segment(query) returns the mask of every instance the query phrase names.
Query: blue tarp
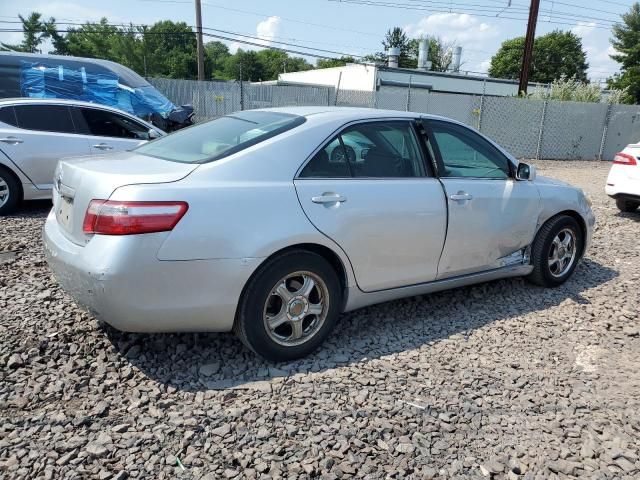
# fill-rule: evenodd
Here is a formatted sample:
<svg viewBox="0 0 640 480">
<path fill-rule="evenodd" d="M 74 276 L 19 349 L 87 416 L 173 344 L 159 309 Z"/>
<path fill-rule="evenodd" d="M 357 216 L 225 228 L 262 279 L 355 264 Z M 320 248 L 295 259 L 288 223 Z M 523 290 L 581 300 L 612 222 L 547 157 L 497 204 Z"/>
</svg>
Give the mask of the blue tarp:
<svg viewBox="0 0 640 480">
<path fill-rule="evenodd" d="M 143 118 L 154 112 L 160 113 L 164 118 L 177 107 L 173 104 L 150 85 L 136 88 L 131 88 L 120 83 L 118 76 L 114 73 L 87 73 L 84 67 L 73 69 L 40 62 L 34 63 L 21 61 L 21 68 L 20 83 L 22 96 L 26 97 L 47 98 L 60 98 L 91 102 L 114 107 Z"/>
</svg>

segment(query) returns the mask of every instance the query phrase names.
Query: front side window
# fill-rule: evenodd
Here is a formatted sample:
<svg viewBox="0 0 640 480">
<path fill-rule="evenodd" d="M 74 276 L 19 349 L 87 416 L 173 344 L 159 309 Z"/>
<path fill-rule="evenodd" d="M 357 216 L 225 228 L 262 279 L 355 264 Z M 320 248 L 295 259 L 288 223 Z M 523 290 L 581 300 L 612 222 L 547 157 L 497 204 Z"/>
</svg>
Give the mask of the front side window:
<svg viewBox="0 0 640 480">
<path fill-rule="evenodd" d="M 146 140 L 149 139 L 149 131 L 148 127 L 117 113 L 105 110 L 90 108 L 79 108 L 80 114 L 80 126 L 79 130 L 86 134 L 94 136 Z"/>
<path fill-rule="evenodd" d="M 277 112 L 259 111 L 242 111 L 184 129 L 134 149 L 138 153 L 176 162 L 187 163 L 205 163 L 225 157 L 273 137 L 298 126 L 305 122 L 305 117 Z"/>
<path fill-rule="evenodd" d="M 444 169 L 441 173 L 441 177 L 464 177 L 498 179 L 505 179 L 509 177 L 509 160 L 493 146 L 477 134 L 464 127 L 454 124 L 439 122 L 431 122 L 430 126 L 436 145 L 440 152 Z"/>
<path fill-rule="evenodd" d="M 417 137 L 410 122 L 402 121 L 392 121 L 388 122 L 373 122 L 361 123 L 348 127 L 337 136 L 307 164 L 301 173 L 300 177 L 331 178 L 348 176 L 370 178 L 397 178 L 420 177 L 425 175 L 423 160 Z"/>
<path fill-rule="evenodd" d="M 76 133 L 68 106 L 58 105 L 15 105 L 14 110 L 19 128 L 31 130 L 64 133 Z"/>
</svg>

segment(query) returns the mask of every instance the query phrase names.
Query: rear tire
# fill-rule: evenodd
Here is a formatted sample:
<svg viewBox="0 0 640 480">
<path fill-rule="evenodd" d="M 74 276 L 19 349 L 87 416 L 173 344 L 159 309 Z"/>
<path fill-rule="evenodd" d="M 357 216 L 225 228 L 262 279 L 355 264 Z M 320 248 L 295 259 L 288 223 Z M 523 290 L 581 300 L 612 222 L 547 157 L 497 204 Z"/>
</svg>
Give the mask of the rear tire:
<svg viewBox="0 0 640 480">
<path fill-rule="evenodd" d="M 559 215 L 547 221 L 540 229 L 532 246 L 531 257 L 534 268 L 527 278 L 532 283 L 546 287 L 556 287 L 564 283 L 572 274 L 576 267 L 583 248 L 584 240 L 581 227 L 575 219 L 566 215 Z"/>
<path fill-rule="evenodd" d="M 245 345 L 260 356 L 272 361 L 291 361 L 305 356 L 316 350 L 329 334 L 340 313 L 342 296 L 339 278 L 332 266 L 321 255 L 303 250 L 292 250 L 267 261 L 250 279 L 240 302 L 233 330 Z"/>
<path fill-rule="evenodd" d="M 630 200 L 622 199 L 616 199 L 616 205 L 618 209 L 622 212 L 633 212 L 640 206 L 640 202 L 635 202 Z"/>
<path fill-rule="evenodd" d="M 21 199 L 20 190 L 20 186 L 14 175 L 7 169 L 0 166 L 0 216 L 3 216 L 13 212 L 18 205 Z"/>
</svg>

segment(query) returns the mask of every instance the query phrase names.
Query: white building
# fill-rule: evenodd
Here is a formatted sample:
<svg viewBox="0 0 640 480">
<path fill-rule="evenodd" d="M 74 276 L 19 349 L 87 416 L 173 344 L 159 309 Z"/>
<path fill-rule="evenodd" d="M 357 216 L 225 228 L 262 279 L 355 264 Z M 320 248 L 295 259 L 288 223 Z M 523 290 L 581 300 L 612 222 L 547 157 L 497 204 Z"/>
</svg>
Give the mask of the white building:
<svg viewBox="0 0 640 480">
<path fill-rule="evenodd" d="M 515 96 L 518 92 L 518 82 L 513 80 L 498 79 L 453 72 L 436 72 L 417 69 L 398 68 L 371 64 L 348 64 L 345 66 L 279 74 L 277 84 L 282 85 L 310 85 L 332 87 L 340 90 L 373 91 L 377 90 L 382 86 L 389 86 L 419 88 L 423 88 L 433 92 L 460 94 L 482 94 L 498 96 Z M 535 88 L 537 84 L 529 84 L 529 90 Z"/>
</svg>

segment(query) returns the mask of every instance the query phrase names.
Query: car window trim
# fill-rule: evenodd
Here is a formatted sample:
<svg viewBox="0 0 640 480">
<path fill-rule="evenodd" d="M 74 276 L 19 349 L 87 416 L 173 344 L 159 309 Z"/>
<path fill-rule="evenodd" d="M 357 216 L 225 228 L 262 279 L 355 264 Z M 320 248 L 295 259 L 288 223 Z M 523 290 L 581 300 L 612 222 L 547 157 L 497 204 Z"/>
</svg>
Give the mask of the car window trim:
<svg viewBox="0 0 640 480">
<path fill-rule="evenodd" d="M 355 125 L 366 123 L 383 122 L 403 122 L 408 124 L 412 130 L 416 117 L 386 117 L 382 118 L 378 117 L 376 118 L 352 120 L 342 125 L 335 130 L 324 140 L 319 145 L 305 160 L 298 169 L 294 176 L 294 180 L 379 180 L 383 181 L 388 180 L 410 180 L 436 178 L 430 169 L 424 169 L 423 174 L 418 176 L 388 177 L 374 177 L 358 176 L 344 177 L 301 177 L 300 175 L 309 162 L 313 159 L 318 152 L 328 146 L 334 138 L 339 137 L 341 146 L 343 144 L 341 136 L 346 129 Z M 423 166 L 425 162 L 425 158 L 422 150 L 419 146 L 419 152 Z M 416 135 L 416 139 L 419 145 L 420 141 L 419 135 Z M 345 155 L 346 159 L 346 151 L 343 150 Z M 351 172 L 351 167 L 348 168 Z"/>
<path fill-rule="evenodd" d="M 500 181 L 513 180 L 515 177 L 513 164 L 509 158 L 477 132 L 465 125 L 440 119 L 436 120 L 427 118 L 425 124 L 425 131 L 427 135 L 426 141 L 430 141 L 436 157 L 436 164 L 438 168 L 437 175 L 439 179 L 458 179 L 487 180 Z M 465 129 L 478 136 L 480 140 L 490 146 L 498 154 L 506 160 L 509 172 L 506 178 L 477 177 L 473 176 L 447 176 L 440 174 L 445 171 L 445 167 L 437 140 L 431 127 L 434 124 L 454 125 Z"/>
</svg>

